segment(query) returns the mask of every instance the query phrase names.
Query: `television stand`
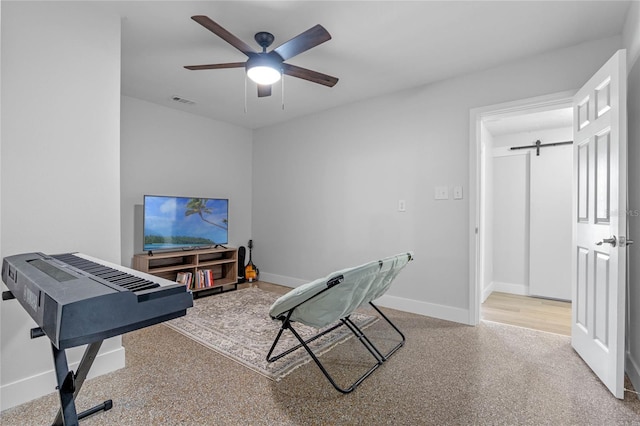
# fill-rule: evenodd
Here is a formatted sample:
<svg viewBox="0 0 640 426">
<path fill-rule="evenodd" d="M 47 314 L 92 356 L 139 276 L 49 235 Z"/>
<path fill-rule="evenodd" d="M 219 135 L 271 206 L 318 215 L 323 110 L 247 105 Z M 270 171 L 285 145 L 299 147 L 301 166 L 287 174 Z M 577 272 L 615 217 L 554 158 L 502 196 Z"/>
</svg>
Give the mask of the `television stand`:
<svg viewBox="0 0 640 426">
<path fill-rule="evenodd" d="M 189 251 L 178 250 L 163 252 L 135 254 L 133 258 L 133 269 L 141 271 L 173 281 L 177 281 L 178 275 L 182 278 L 190 277 L 189 288 L 195 297 L 235 290 L 237 290 L 238 280 L 238 249 L 218 245 L 214 248 L 193 250 Z"/>
</svg>

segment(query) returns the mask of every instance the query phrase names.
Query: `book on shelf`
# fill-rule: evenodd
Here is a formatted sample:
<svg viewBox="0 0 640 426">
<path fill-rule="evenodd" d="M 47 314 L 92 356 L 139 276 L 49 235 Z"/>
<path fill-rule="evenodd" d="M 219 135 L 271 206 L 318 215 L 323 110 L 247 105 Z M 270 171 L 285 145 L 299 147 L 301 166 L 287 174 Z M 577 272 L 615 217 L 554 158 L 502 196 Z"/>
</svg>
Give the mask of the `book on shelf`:
<svg viewBox="0 0 640 426">
<path fill-rule="evenodd" d="M 176 278 L 176 282 L 184 285 L 189 289 L 191 288 L 192 280 L 192 273 L 190 272 L 178 272 Z"/>
<path fill-rule="evenodd" d="M 200 289 L 212 287 L 214 286 L 214 282 L 213 271 L 210 269 L 202 269 L 198 271 L 198 277 L 197 281 L 196 288 Z"/>
<path fill-rule="evenodd" d="M 209 270 L 206 270 L 206 282 L 208 287 L 213 287 L 214 285 L 214 279 L 213 272 L 210 268 Z"/>
<path fill-rule="evenodd" d="M 199 289 L 204 288 L 204 274 L 203 270 L 199 270 L 198 273 L 197 288 Z"/>
</svg>

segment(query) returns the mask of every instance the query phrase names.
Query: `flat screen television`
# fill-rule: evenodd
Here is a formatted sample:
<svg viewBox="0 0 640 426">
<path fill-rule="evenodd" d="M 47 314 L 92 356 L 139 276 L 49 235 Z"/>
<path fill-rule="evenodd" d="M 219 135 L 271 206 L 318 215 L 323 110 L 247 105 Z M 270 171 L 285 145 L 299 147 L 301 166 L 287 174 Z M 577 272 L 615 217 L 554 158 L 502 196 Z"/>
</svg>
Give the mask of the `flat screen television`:
<svg viewBox="0 0 640 426">
<path fill-rule="evenodd" d="M 228 243 L 228 199 L 179 197 L 169 196 L 145 195 L 143 210 L 143 227 L 144 231 L 143 242 L 144 251 L 192 249 L 211 247 Z"/>
</svg>

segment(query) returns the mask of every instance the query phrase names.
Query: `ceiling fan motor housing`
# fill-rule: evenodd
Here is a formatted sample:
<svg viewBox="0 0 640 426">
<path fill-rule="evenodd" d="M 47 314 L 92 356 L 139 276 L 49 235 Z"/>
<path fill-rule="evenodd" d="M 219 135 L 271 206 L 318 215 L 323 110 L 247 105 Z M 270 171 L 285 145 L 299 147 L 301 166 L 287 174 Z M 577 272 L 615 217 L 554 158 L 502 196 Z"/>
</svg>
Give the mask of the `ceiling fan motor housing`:
<svg viewBox="0 0 640 426">
<path fill-rule="evenodd" d="M 272 33 L 266 32 L 259 32 L 255 34 L 254 38 L 257 43 L 263 48 L 263 52 L 266 52 L 266 48 L 268 48 L 273 42 L 275 38 Z"/>
</svg>

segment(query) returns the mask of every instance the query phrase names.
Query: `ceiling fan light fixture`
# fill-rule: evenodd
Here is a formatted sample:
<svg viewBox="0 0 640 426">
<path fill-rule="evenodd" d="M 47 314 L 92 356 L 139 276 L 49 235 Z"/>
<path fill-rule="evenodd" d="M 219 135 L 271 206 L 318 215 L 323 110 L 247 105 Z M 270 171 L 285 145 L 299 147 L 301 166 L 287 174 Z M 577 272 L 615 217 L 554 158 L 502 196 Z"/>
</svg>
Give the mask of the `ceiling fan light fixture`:
<svg viewBox="0 0 640 426">
<path fill-rule="evenodd" d="M 249 78 L 256 83 L 262 85 L 270 85 L 280 80 L 281 78 L 281 62 L 276 61 L 267 56 L 258 56 L 248 60 L 246 64 L 246 71 Z"/>
<path fill-rule="evenodd" d="M 255 66 L 247 70 L 247 74 L 250 79 L 256 83 L 262 85 L 270 85 L 280 80 L 281 76 L 281 72 L 269 66 Z"/>
</svg>

